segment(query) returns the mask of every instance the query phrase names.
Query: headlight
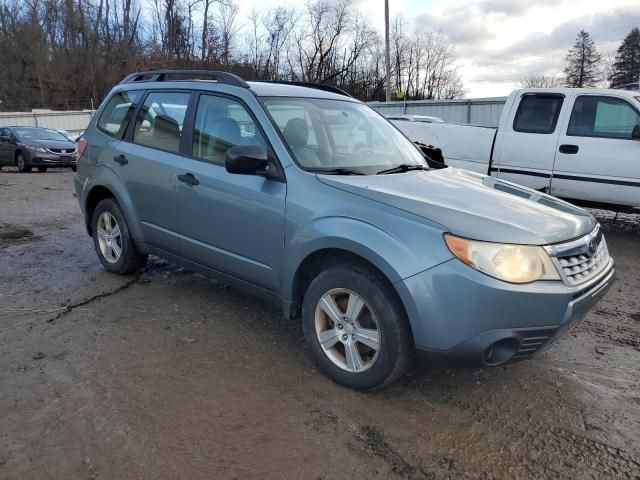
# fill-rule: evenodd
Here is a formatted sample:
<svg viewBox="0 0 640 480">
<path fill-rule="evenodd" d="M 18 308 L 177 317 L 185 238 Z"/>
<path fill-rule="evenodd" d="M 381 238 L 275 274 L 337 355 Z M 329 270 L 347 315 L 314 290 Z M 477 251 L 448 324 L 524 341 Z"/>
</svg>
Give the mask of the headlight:
<svg viewBox="0 0 640 480">
<path fill-rule="evenodd" d="M 38 153 L 46 153 L 46 149 L 41 147 L 26 146 L 27 150 Z"/>
<path fill-rule="evenodd" d="M 549 256 L 543 247 L 537 246 L 492 243 L 469 240 L 451 235 L 445 234 L 444 239 L 447 246 L 452 253 L 464 263 L 492 277 L 511 283 L 529 283 L 538 280 L 560 280 L 560 277 Z"/>
</svg>

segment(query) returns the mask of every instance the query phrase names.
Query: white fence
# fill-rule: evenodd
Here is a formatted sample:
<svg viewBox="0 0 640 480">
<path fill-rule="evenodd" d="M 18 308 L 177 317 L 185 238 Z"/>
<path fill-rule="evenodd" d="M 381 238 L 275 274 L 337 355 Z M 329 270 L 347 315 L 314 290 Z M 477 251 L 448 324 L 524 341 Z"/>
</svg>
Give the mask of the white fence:
<svg viewBox="0 0 640 480">
<path fill-rule="evenodd" d="M 368 105 L 383 115 L 400 114 L 436 116 L 441 118 L 448 123 L 463 125 L 467 124 L 490 127 L 497 127 L 500 116 L 507 97 L 498 97 L 496 98 L 466 99 L 460 100 L 434 100 L 383 102 L 369 102 Z"/>
<path fill-rule="evenodd" d="M 77 134 L 85 130 L 89 123 L 95 111 L 91 110 L 84 110 L 82 111 L 37 111 L 25 113 L 23 112 L 0 112 L 0 127 L 5 126 L 32 126 L 48 128 L 59 130 L 64 130 L 70 133 Z"/>
</svg>

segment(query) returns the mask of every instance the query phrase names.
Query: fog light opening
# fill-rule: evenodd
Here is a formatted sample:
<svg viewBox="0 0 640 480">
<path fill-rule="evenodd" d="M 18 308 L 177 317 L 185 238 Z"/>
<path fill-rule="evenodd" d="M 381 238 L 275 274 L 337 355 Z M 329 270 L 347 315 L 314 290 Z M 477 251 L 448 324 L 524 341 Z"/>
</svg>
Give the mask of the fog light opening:
<svg viewBox="0 0 640 480">
<path fill-rule="evenodd" d="M 504 338 L 490 345 L 484 352 L 482 356 L 482 361 L 485 365 L 492 366 L 497 366 L 508 362 L 517 352 L 519 344 L 517 340 L 513 338 Z"/>
</svg>

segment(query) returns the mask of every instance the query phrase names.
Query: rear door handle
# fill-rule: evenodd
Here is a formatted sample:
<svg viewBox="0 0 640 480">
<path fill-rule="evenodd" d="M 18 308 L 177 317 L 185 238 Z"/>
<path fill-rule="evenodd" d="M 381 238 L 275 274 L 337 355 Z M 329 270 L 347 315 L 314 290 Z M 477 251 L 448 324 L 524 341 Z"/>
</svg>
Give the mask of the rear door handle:
<svg viewBox="0 0 640 480">
<path fill-rule="evenodd" d="M 192 186 L 199 185 L 199 181 L 195 178 L 193 174 L 189 173 L 184 174 L 178 175 L 178 180 L 179 180 L 187 184 Z"/>
<path fill-rule="evenodd" d="M 113 160 L 117 163 L 121 165 L 125 165 L 128 164 L 128 161 L 125 156 L 121 154 L 122 155 L 114 156 Z"/>
<path fill-rule="evenodd" d="M 569 154 L 577 154 L 580 148 L 576 145 L 562 144 L 564 145 L 560 145 L 559 150 L 560 153 Z"/>
</svg>

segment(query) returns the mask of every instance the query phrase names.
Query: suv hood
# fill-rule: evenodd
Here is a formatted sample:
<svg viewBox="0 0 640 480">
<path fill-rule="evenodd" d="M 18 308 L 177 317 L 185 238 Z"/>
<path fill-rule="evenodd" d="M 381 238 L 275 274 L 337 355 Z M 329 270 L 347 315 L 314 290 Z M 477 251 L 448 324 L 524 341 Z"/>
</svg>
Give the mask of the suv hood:
<svg viewBox="0 0 640 480">
<path fill-rule="evenodd" d="M 473 172 L 451 168 L 441 170 L 415 171 L 398 174 L 366 176 L 351 176 L 317 175 L 320 182 L 404 210 L 440 224 L 456 235 L 482 241 L 519 244 L 542 245 L 562 242 L 587 234 L 595 228 L 596 222 L 592 215 L 580 208 L 540 192 Z"/>
</svg>

